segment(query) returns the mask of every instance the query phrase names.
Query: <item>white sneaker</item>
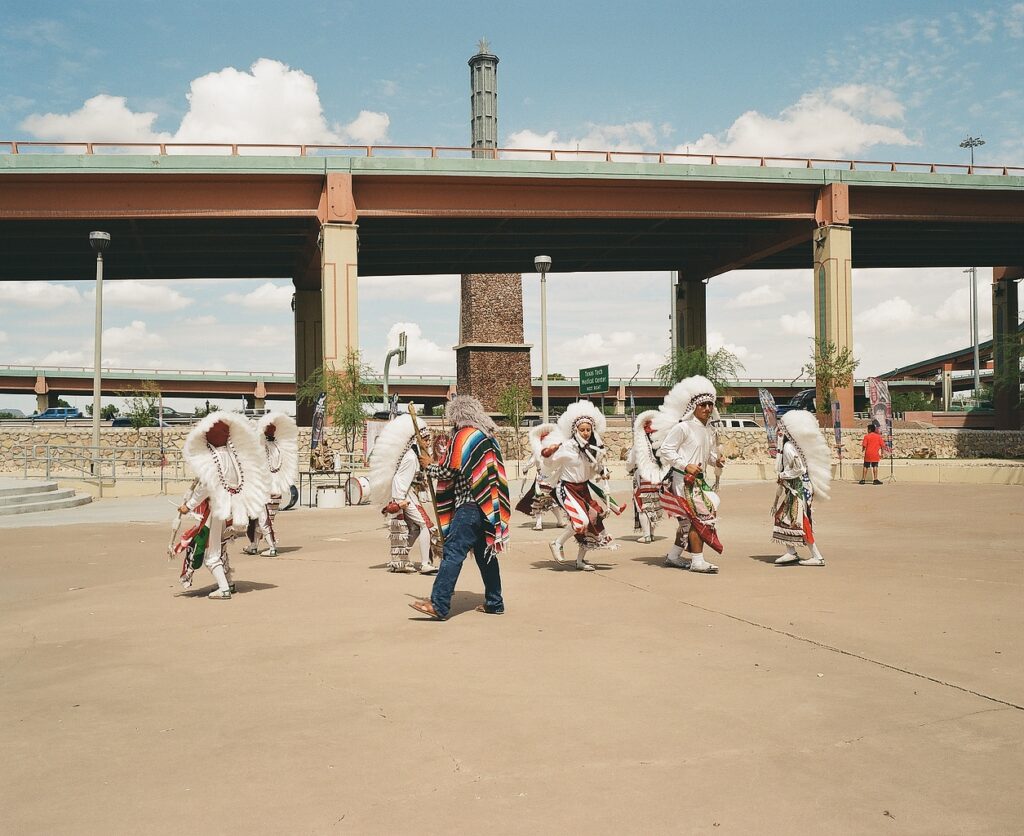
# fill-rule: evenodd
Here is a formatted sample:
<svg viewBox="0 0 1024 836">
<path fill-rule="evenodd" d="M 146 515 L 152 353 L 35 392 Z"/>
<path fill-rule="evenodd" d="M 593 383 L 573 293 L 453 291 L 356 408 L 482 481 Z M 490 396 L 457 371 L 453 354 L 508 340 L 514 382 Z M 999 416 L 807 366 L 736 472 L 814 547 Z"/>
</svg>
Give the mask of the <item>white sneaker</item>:
<svg viewBox="0 0 1024 836">
<path fill-rule="evenodd" d="M 639 538 L 638 542 L 642 544 L 648 544 L 653 542 L 653 537 L 649 536 L 643 536 Z"/>
<path fill-rule="evenodd" d="M 260 553 L 262 557 L 272 558 L 278 556 L 278 550 L 275 548 L 270 548 Z"/>
<path fill-rule="evenodd" d="M 784 565 L 799 561 L 799 555 L 794 552 L 786 552 L 773 562 L 777 565 Z"/>
<path fill-rule="evenodd" d="M 564 563 L 564 558 L 563 547 L 561 543 L 557 541 L 552 541 L 549 545 L 550 552 L 557 563 Z"/>
<path fill-rule="evenodd" d="M 242 549 L 242 553 L 248 555 L 256 555 L 258 551 L 257 547 L 254 545 L 249 545 Z"/>
<path fill-rule="evenodd" d="M 436 574 L 439 567 L 433 565 L 429 563 L 422 563 L 419 568 L 420 573 L 425 575 Z"/>
<path fill-rule="evenodd" d="M 581 559 L 576 560 L 576 569 L 580 571 L 595 571 L 595 566 Z"/>
<path fill-rule="evenodd" d="M 802 566 L 824 566 L 825 562 L 823 558 L 819 557 L 813 557 L 803 560 L 799 560 L 799 564 Z"/>
<path fill-rule="evenodd" d="M 689 569 L 691 572 L 707 574 L 716 574 L 718 571 L 718 566 L 703 560 L 699 561 L 692 561 Z"/>
<path fill-rule="evenodd" d="M 230 589 L 222 590 L 218 588 L 208 594 L 207 598 L 218 600 L 226 600 L 231 598 L 232 596 Z"/>
<path fill-rule="evenodd" d="M 680 556 L 678 557 L 668 554 L 665 560 L 666 565 L 668 565 L 686 570 L 691 569 L 691 561 Z"/>
<path fill-rule="evenodd" d="M 539 531 L 543 530 L 543 523 L 541 522 L 536 522 L 532 530 Z"/>
</svg>

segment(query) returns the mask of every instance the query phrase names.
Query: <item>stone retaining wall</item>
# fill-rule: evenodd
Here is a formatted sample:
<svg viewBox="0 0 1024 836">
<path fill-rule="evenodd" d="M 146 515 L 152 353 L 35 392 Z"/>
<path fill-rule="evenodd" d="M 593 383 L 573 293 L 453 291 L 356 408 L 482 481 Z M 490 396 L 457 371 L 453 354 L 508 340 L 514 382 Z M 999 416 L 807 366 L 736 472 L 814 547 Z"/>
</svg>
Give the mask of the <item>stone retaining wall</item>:
<svg viewBox="0 0 1024 836">
<path fill-rule="evenodd" d="M 1024 431 L 936 430 L 898 430 L 894 431 L 894 452 L 897 459 L 1024 459 Z M 14 455 L 26 452 L 34 445 L 60 445 L 88 447 L 93 436 L 89 428 L 22 426 L 4 426 L 0 423 L 0 472 L 15 472 L 22 468 Z M 743 462 L 769 462 L 766 434 L 759 430 L 723 430 L 721 434 L 723 450 L 727 460 Z M 141 430 L 102 428 L 102 444 L 114 446 L 119 461 L 127 463 L 138 460 L 138 447 L 160 447 L 160 432 L 155 427 Z M 625 429 L 609 429 L 603 437 L 612 461 L 624 461 L 631 441 L 631 433 Z M 843 431 L 844 461 L 860 459 L 862 430 Z M 171 427 L 164 430 L 164 448 L 169 451 L 179 451 L 190 428 Z M 516 459 L 510 428 L 502 428 L 502 445 L 507 462 Z M 340 434 L 332 428 L 326 428 L 331 445 L 336 450 L 342 449 Z M 300 449 L 309 449 L 309 428 L 300 428 Z M 520 433 L 522 457 L 529 449 L 525 431 Z M 834 448 L 833 432 L 824 431 L 830 446 Z"/>
</svg>

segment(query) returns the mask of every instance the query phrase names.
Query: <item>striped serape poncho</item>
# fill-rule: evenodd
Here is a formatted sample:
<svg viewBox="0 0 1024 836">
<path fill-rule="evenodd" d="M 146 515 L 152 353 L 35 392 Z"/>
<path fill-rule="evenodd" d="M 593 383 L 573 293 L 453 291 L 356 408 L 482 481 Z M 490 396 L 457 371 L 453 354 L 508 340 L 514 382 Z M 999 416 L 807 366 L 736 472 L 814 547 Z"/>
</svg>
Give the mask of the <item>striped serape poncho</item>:
<svg viewBox="0 0 1024 836">
<path fill-rule="evenodd" d="M 467 425 L 456 430 L 440 467 L 460 473 L 468 487 L 473 500 L 485 516 L 487 550 L 488 558 L 500 554 L 507 548 L 509 540 L 510 503 L 508 485 L 500 448 L 495 440 L 480 430 Z M 455 479 L 440 478 L 437 485 L 438 522 L 446 538 L 455 509 Z"/>
</svg>

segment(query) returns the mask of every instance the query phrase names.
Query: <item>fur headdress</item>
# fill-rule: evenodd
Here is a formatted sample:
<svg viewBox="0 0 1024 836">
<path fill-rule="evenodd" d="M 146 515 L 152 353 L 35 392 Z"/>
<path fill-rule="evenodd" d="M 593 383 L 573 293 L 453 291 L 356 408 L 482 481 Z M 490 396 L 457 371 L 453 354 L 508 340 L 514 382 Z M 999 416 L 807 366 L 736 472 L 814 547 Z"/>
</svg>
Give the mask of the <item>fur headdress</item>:
<svg viewBox="0 0 1024 836">
<path fill-rule="evenodd" d="M 823 437 L 816 417 L 811 413 L 804 410 L 792 410 L 777 418 L 777 426 L 794 445 L 807 467 L 809 477 L 816 497 L 828 498 L 831 478 L 831 452 Z"/>
<path fill-rule="evenodd" d="M 372 504 L 383 505 L 391 499 L 392 480 L 405 453 L 412 447 L 415 440 L 415 430 L 412 417 L 407 413 L 398 416 L 385 425 L 376 439 L 370 455 L 368 480 L 370 484 L 370 500 Z M 421 435 L 429 435 L 429 430 L 420 424 Z"/>
<path fill-rule="evenodd" d="M 642 480 L 656 483 L 662 481 L 666 474 L 666 468 L 659 463 L 655 455 L 657 447 L 654 443 L 653 432 L 654 420 L 659 414 L 657 410 L 648 410 L 637 415 L 633 428 L 633 462 Z"/>
<path fill-rule="evenodd" d="M 456 429 L 466 426 L 470 426 L 480 430 L 486 434 L 493 437 L 497 435 L 497 427 L 493 420 L 487 415 L 481 402 L 473 396 L 461 395 L 453 398 L 445 406 L 445 419 Z"/>
<path fill-rule="evenodd" d="M 298 428 L 294 419 L 282 412 L 272 412 L 261 417 L 256 426 L 258 437 L 266 455 L 270 474 L 270 493 L 284 496 L 289 493 L 291 487 L 298 482 Z M 274 428 L 273 440 L 276 445 L 279 458 L 275 469 L 273 459 L 278 458 L 272 454 L 266 432 L 272 424 Z"/>
<path fill-rule="evenodd" d="M 240 414 L 218 411 L 205 416 L 188 434 L 182 450 L 185 459 L 202 484 L 209 490 L 212 515 L 222 519 L 232 519 L 237 525 L 257 517 L 269 498 L 270 482 L 266 457 L 252 423 Z M 229 430 L 227 449 L 238 470 L 238 484 L 234 484 L 234 474 L 224 474 L 207 438 L 207 434 L 219 423 L 225 423 Z"/>
<path fill-rule="evenodd" d="M 565 411 L 559 418 L 557 424 L 558 429 L 564 439 L 571 439 L 576 431 L 578 424 L 585 421 L 591 424 L 594 433 L 593 437 L 596 444 L 601 444 L 601 437 L 606 429 L 606 419 L 590 400 L 579 400 L 569 405 Z"/>
<path fill-rule="evenodd" d="M 557 431 L 557 425 L 553 423 L 543 423 L 534 427 L 529 431 L 528 435 L 530 447 L 533 455 L 534 462 L 538 464 L 542 463 L 543 459 L 541 451 L 544 447 L 553 442 L 549 437 L 551 433 Z"/>
<path fill-rule="evenodd" d="M 696 406 L 702 403 L 711 403 L 713 407 L 711 420 L 716 420 L 720 418 L 715 402 L 718 396 L 714 384 L 703 376 L 696 375 L 684 379 L 674 385 L 666 396 L 657 416 L 652 421 L 655 431 L 653 438 L 655 445 L 660 445 L 669 429 L 677 423 L 692 417 Z"/>
</svg>

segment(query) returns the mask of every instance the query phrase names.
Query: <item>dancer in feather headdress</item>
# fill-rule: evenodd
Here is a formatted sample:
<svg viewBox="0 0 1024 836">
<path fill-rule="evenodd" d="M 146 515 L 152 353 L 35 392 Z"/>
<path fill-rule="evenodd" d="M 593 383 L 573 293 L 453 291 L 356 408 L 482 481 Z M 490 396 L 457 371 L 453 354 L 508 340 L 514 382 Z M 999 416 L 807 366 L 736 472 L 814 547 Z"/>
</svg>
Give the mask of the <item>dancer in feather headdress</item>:
<svg viewBox="0 0 1024 836">
<path fill-rule="evenodd" d="M 605 418 L 589 400 L 581 400 L 571 404 L 558 419 L 557 430 L 548 437 L 542 453 L 545 459 L 545 472 L 557 481 L 554 492 L 555 500 L 567 515 L 569 526 L 561 536 L 550 544 L 552 555 L 559 564 L 564 561 L 563 545 L 573 536 L 579 545 L 575 568 L 582 571 L 593 571 L 596 567 L 585 559 L 587 550 L 612 549 L 618 547 L 604 528 L 603 520 L 612 512 L 620 513 L 621 509 L 598 482 L 607 480 L 605 461 L 606 449 L 601 439 L 606 427 Z"/>
<path fill-rule="evenodd" d="M 443 558 L 433 586 L 430 600 L 416 601 L 409 605 L 424 614 L 440 620 L 447 618 L 455 585 L 466 557 L 472 551 L 481 574 L 486 600 L 476 609 L 489 614 L 504 613 L 498 557 L 508 547 L 510 508 L 508 488 L 500 447 L 496 439 L 497 427 L 485 412 L 479 400 L 470 396 L 456 396 L 446 405 L 445 419 L 454 427 L 440 462 L 434 462 L 431 455 L 421 453 L 420 462 L 428 477 L 437 479 L 438 522 L 443 534 Z"/>
<path fill-rule="evenodd" d="M 638 415 L 634 421 L 633 436 L 633 443 L 627 455 L 627 471 L 633 478 L 634 531 L 641 531 L 640 543 L 652 543 L 654 527 L 663 516 L 663 510 L 660 496 L 663 477 L 651 482 L 641 472 L 651 474 L 656 472 L 665 473 L 650 437 L 654 434 L 653 419 L 658 414 L 656 410 L 648 410 Z"/>
<path fill-rule="evenodd" d="M 716 530 L 719 498 L 704 479 L 706 471 L 725 465 L 717 445 L 717 436 L 709 421 L 719 418 L 715 405 L 717 393 L 713 383 L 701 376 L 693 376 L 680 381 L 671 389 L 658 413 L 652 420 L 654 431 L 652 443 L 659 446 L 658 457 L 670 475 L 662 494 L 662 504 L 668 514 L 677 518 L 678 526 L 675 543 L 666 557 L 667 564 L 699 573 L 713 574 L 718 572 L 718 566 L 705 560 L 703 552 L 705 543 L 719 553 L 723 549 Z M 661 477 L 658 469 L 640 463 L 641 475 L 651 482 Z"/>
<path fill-rule="evenodd" d="M 216 599 L 230 599 L 233 586 L 226 548 L 225 531 L 235 525 L 242 526 L 252 517 L 258 517 L 269 493 L 269 475 L 265 457 L 251 423 L 240 415 L 224 412 L 213 412 L 201 420 L 186 437 L 182 454 L 199 481 L 192 494 L 178 509 L 181 514 L 198 512 L 201 516 L 198 532 L 206 525 L 209 529 L 203 562 L 214 576 L 218 586 L 208 597 Z"/>
<path fill-rule="evenodd" d="M 419 543 L 419 572 L 430 575 L 438 570 L 432 558 L 432 541 L 436 539 L 435 528 L 419 497 L 420 490 L 426 487 L 425 478 L 420 469 L 419 454 L 429 449 L 430 430 L 422 426 L 418 439 L 412 416 L 403 414 L 390 421 L 382 430 L 375 441 L 369 463 L 370 501 L 381 506 L 381 511 L 388 519 L 390 546 L 390 556 L 387 567 L 390 572 L 415 572 L 417 567 L 407 558 L 414 544 Z"/>
<path fill-rule="evenodd" d="M 536 476 L 530 488 L 525 492 L 516 505 L 516 509 L 534 518 L 535 522 L 534 530 L 543 530 L 543 517 L 546 512 L 552 512 L 559 527 L 564 527 L 565 523 L 560 510 L 553 497 L 554 483 L 543 471 L 544 460 L 541 452 L 545 444 L 545 439 L 556 429 L 556 425 L 551 423 L 543 423 L 531 429 L 528 435 L 530 444 L 531 454 L 523 470 L 524 476 L 532 469 L 536 468 Z"/>
<path fill-rule="evenodd" d="M 283 495 L 289 494 L 298 477 L 298 429 L 295 420 L 280 411 L 265 414 L 257 423 L 256 430 L 267 461 L 270 480 L 270 495 L 258 517 L 249 521 L 247 529 L 248 546 L 242 550 L 246 554 L 257 554 L 259 537 L 265 539 L 268 546 L 260 555 L 269 558 L 278 556 L 277 537 L 274 527 L 274 521 Z"/>
<path fill-rule="evenodd" d="M 786 552 L 775 560 L 776 564 L 798 563 L 804 566 L 822 566 L 826 564 L 816 544 L 812 523 L 812 502 L 817 495 L 828 500 L 831 477 L 831 454 L 821 432 L 817 419 L 812 413 L 802 410 L 792 410 L 777 418 L 777 439 L 778 453 L 776 459 L 778 487 L 772 510 L 773 522 L 773 540 L 786 546 Z M 796 545 L 806 545 L 810 551 L 810 557 L 801 560 L 796 550 Z"/>
</svg>

